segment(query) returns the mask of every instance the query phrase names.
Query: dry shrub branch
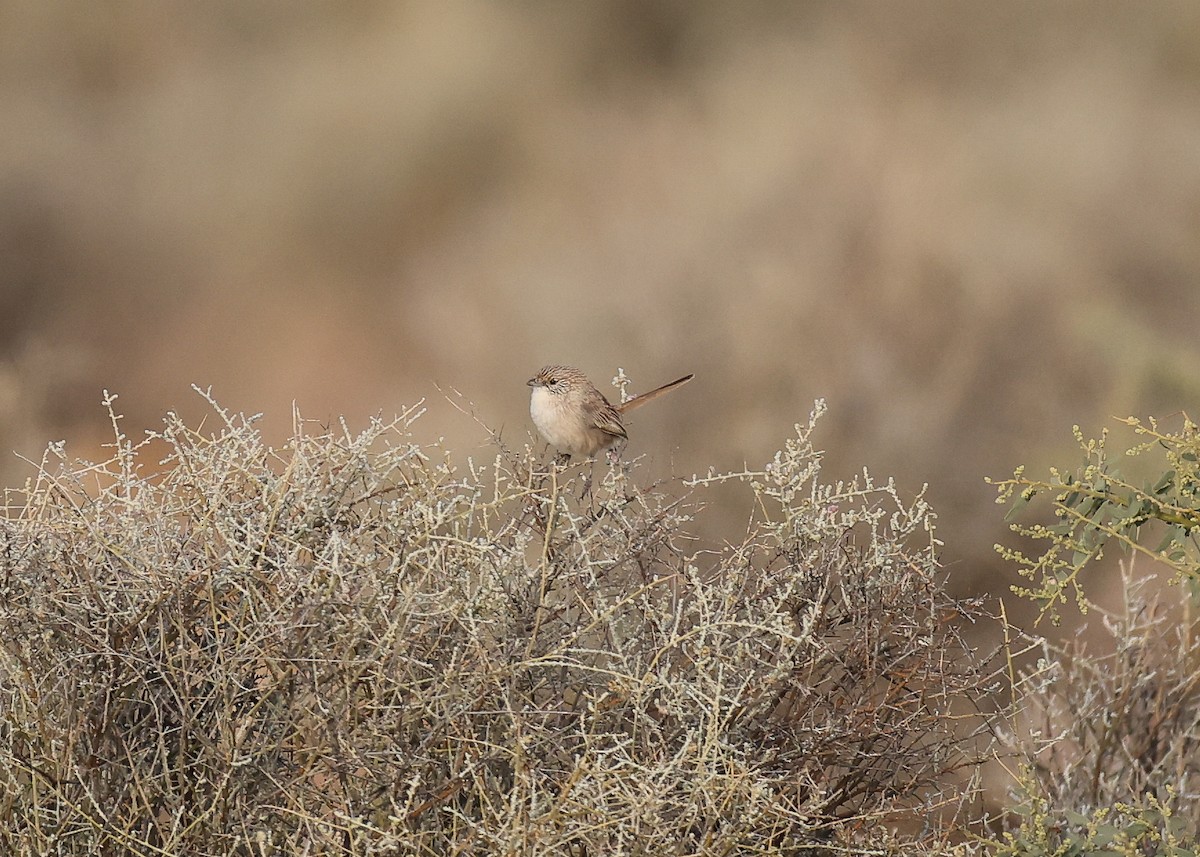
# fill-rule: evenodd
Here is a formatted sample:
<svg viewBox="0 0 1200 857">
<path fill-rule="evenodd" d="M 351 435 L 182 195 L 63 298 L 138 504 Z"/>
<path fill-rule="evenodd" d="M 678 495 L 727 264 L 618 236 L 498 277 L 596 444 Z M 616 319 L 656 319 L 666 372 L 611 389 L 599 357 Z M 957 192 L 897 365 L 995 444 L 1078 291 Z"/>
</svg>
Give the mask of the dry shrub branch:
<svg viewBox="0 0 1200 857">
<path fill-rule="evenodd" d="M 1200 852 L 1200 624 L 1192 587 L 1163 587 L 1161 581 L 1135 570 L 1133 561 L 1122 565 L 1122 602 L 1117 610 L 1107 611 L 1091 604 L 1092 625 L 1087 634 L 1064 642 L 1034 641 L 1041 657 L 1017 676 L 1011 748 L 1016 764 L 1009 830 L 994 844 L 997 857 L 1099 854 L 1168 857 L 1193 857 Z"/>
<path fill-rule="evenodd" d="M 869 479 L 825 485 L 810 438 L 819 410 L 764 470 L 690 480 L 698 496 L 711 481 L 743 479 L 754 507 L 746 532 L 722 549 L 698 546 L 687 532 L 696 501 L 669 486 L 638 487 L 635 466 L 597 466 L 590 496 L 579 497 L 586 465 L 548 471 L 540 455 L 499 450 L 490 462 L 459 461 L 411 434 L 420 408 L 357 432 L 296 421 L 294 436 L 278 450 L 267 447 L 250 419 L 212 404 L 215 424 L 195 430 L 169 414 L 162 428 L 136 443 L 125 437 L 115 413 L 112 456 L 98 465 L 75 461 L 53 445 L 22 492 L 10 492 L 0 546 L 0 784 L 0 851 L 16 854 L 519 854 L 524 855 L 933 853 L 942 849 L 969 794 L 959 770 L 975 763 L 982 720 L 973 707 L 991 681 L 988 667 L 958 635 L 976 610 L 943 592 L 929 508 Z"/>
</svg>

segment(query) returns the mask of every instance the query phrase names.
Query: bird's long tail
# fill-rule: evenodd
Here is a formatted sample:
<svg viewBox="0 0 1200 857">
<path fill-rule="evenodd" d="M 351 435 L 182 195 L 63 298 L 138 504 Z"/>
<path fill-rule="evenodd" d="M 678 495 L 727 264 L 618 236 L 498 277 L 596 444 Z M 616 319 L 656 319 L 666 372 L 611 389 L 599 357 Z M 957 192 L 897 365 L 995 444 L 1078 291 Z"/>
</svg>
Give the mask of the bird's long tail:
<svg viewBox="0 0 1200 857">
<path fill-rule="evenodd" d="M 622 415 L 645 404 L 694 378 L 694 373 L 685 376 L 645 393 L 635 396 L 616 407 Z"/>
</svg>

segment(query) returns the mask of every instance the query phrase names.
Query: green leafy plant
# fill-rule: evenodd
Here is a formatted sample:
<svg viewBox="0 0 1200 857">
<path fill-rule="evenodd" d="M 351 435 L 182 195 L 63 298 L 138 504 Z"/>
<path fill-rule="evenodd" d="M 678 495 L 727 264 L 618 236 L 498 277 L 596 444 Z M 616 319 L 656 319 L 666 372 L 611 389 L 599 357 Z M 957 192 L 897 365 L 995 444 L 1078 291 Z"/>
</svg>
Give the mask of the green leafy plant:
<svg viewBox="0 0 1200 857">
<path fill-rule="evenodd" d="M 1047 546 L 1039 555 L 1030 555 L 1012 546 L 996 545 L 1000 554 L 1017 565 L 1024 576 L 1035 582 L 1032 587 L 1013 587 L 1017 593 L 1039 602 L 1043 613 L 1058 622 L 1058 608 L 1071 593 L 1082 612 L 1088 606 L 1079 577 L 1084 568 L 1100 558 L 1111 543 L 1175 569 L 1177 576 L 1195 584 L 1200 575 L 1200 436 L 1196 424 L 1185 416 L 1179 429 L 1167 432 L 1152 418 L 1144 422 L 1134 417 L 1119 421 L 1133 430 L 1135 441 L 1117 457 L 1108 450 L 1109 432 L 1105 429 L 1098 438 L 1086 438 L 1077 425 L 1073 430 L 1085 461 L 1072 471 L 1051 468 L 1049 478 L 1031 479 L 1020 466 L 1011 479 L 997 481 L 998 503 L 1010 505 L 1009 520 L 1025 512 L 1030 504 L 1048 500 L 1056 523 L 1012 524 L 1014 532 Z M 1156 525 L 1161 531 L 1154 548 L 1146 546 L 1144 529 Z M 1145 477 L 1125 476 L 1136 465 Z"/>
<path fill-rule="evenodd" d="M 1199 748 L 1195 725 L 1200 719 L 1200 634 L 1195 595 L 1200 566 L 1197 536 L 1200 526 L 1200 439 L 1196 425 L 1185 416 L 1177 429 L 1167 430 L 1155 420 L 1120 420 L 1132 435 L 1120 454 L 1112 454 L 1110 431 L 1089 439 L 1075 426 L 1074 433 L 1085 460 L 1073 471 L 1051 468 L 1048 479 L 1032 479 L 1019 467 L 1012 478 L 998 482 L 998 503 L 1010 504 L 1008 519 L 1050 511 L 1055 523 L 1013 523 L 1012 530 L 1043 548 L 1035 555 L 1005 545 L 996 548 L 1035 584 L 1013 590 L 1040 603 L 1042 616 L 1060 622 L 1059 607 L 1072 595 L 1081 612 L 1097 616 L 1069 640 L 1055 643 L 1012 628 L 1007 631 L 1012 697 L 1008 760 L 1017 760 L 1014 794 L 1002 839 L 985 840 L 987 853 L 1003 857 L 1073 857 L 1085 855 L 1192 857 L 1200 852 L 1196 819 Z M 1080 574 L 1116 544 L 1129 556 L 1121 565 L 1123 603 L 1117 611 L 1098 610 L 1085 596 Z M 1163 589 L 1149 575 L 1133 573 L 1137 560 L 1171 568 L 1182 589 Z"/>
<path fill-rule="evenodd" d="M 1084 813 L 1052 806 L 1045 796 L 1038 794 L 1027 771 L 1020 774 L 1019 787 L 1024 794 L 1020 802 L 1012 811 L 1021 819 L 1019 826 L 1003 835 L 988 852 L 993 857 L 1157 857 L 1199 857 L 1200 849 L 1191 819 L 1176 814 L 1171 804 L 1148 795 L 1131 803 L 1120 802 Z"/>
</svg>

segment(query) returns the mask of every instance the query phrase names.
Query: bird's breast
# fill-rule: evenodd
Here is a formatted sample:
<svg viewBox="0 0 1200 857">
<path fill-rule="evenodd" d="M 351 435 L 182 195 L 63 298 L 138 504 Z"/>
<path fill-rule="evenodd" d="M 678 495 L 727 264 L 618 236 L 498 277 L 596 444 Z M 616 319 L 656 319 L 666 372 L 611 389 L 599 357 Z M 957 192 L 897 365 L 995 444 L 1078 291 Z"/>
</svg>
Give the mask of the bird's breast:
<svg viewBox="0 0 1200 857">
<path fill-rule="evenodd" d="M 555 437 L 557 433 L 555 429 L 561 420 L 558 415 L 559 407 L 556 396 L 548 391 L 545 387 L 536 386 L 532 388 L 530 404 L 530 415 L 539 432 L 551 443 L 557 443 Z"/>
<path fill-rule="evenodd" d="M 588 447 L 587 433 L 578 416 L 572 414 L 569 403 L 563 401 L 564 397 L 550 392 L 545 387 L 534 387 L 531 394 L 530 415 L 540 434 L 552 445 L 561 450 L 576 453 Z"/>
</svg>

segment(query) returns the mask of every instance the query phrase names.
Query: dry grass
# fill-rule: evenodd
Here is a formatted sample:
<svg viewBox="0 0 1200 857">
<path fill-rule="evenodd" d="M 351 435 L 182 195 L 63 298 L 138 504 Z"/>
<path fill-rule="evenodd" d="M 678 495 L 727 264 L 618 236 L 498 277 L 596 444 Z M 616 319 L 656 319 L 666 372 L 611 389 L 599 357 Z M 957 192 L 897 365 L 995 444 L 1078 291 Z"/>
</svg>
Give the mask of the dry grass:
<svg viewBox="0 0 1200 857">
<path fill-rule="evenodd" d="M 1194 822 L 1200 819 L 1200 635 L 1200 624 L 1188 592 L 1175 589 L 1156 594 L 1145 579 L 1126 578 L 1125 601 L 1120 612 L 1101 616 L 1096 623 L 1104 641 L 1088 646 L 1080 642 L 1044 646 L 1042 667 L 1022 679 L 1030 685 L 1024 721 L 1028 728 L 1023 746 L 1033 761 L 1037 780 L 1055 810 L 1090 811 L 1147 796 L 1175 805 L 1177 811 Z"/>
<path fill-rule="evenodd" d="M 824 484 L 808 424 L 763 471 L 698 479 L 747 482 L 755 506 L 745 533 L 723 550 L 700 549 L 687 531 L 696 499 L 677 496 L 680 486 L 638 486 L 636 465 L 608 471 L 582 500 L 579 468 L 547 472 L 536 456 L 502 450 L 489 462 L 455 462 L 443 448 L 418 444 L 409 431 L 420 410 L 355 431 L 297 422 L 292 440 L 277 450 L 266 446 L 252 421 L 213 405 L 215 427 L 196 431 L 174 415 L 141 443 L 117 434 L 110 459 L 92 466 L 52 446 L 24 492 L 10 492 L 2 546 L 0 628 L 0 849 L 13 854 L 855 854 L 932 853 L 944 848 L 971 793 L 956 772 L 975 761 L 982 718 L 970 712 L 990 678 L 958 631 L 978 613 L 942 590 L 929 509 L 921 499 L 903 502 L 892 484 Z"/>
<path fill-rule="evenodd" d="M 1194 857 L 1200 846 L 1200 648 L 1194 584 L 1170 587 L 1132 571 L 1133 562 L 1124 568 L 1122 604 L 1113 612 L 1092 607 L 1095 617 L 1081 638 L 1065 643 L 1042 641 L 1032 648 L 1040 656 L 1014 680 L 1014 723 L 1008 763 L 1014 773 L 1009 834 L 995 853 L 1004 857 L 1100 853 Z"/>
</svg>

